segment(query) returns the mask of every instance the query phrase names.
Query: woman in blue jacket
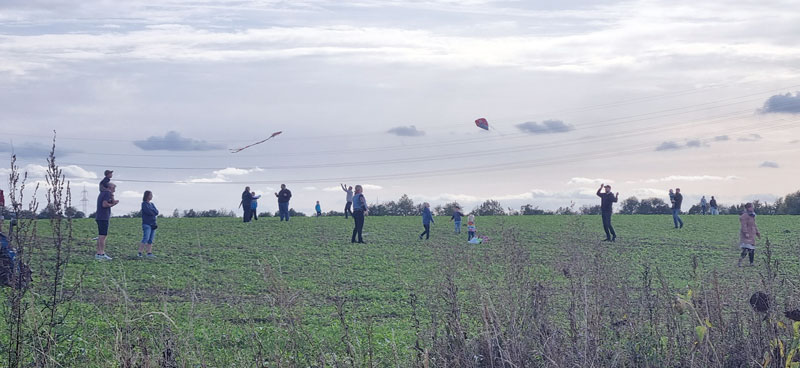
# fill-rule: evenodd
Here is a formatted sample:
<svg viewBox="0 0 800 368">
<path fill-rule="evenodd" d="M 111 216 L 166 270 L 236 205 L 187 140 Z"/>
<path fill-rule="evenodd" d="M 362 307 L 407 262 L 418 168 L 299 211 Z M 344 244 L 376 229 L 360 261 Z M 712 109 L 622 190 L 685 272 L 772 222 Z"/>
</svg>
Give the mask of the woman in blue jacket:
<svg viewBox="0 0 800 368">
<path fill-rule="evenodd" d="M 152 251 L 152 245 L 157 227 L 156 218 L 159 213 L 157 209 L 153 203 L 151 203 L 153 196 L 151 191 L 148 190 L 144 192 L 142 205 L 141 206 L 143 238 L 139 246 L 138 257 L 142 257 L 144 251 L 146 251 L 146 255 L 149 259 L 154 257 Z"/>
</svg>

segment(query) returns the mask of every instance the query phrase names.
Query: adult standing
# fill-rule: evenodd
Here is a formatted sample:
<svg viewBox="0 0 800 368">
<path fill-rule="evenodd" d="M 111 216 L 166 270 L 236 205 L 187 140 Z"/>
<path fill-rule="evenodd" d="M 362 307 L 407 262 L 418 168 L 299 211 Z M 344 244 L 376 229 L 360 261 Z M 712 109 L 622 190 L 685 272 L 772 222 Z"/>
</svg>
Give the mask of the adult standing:
<svg viewBox="0 0 800 368">
<path fill-rule="evenodd" d="M 258 204 L 257 200 L 262 196 L 260 195 L 256 195 L 255 192 L 251 192 L 252 197 L 251 204 L 251 211 L 253 220 L 257 220 L 258 219 L 257 214 L 257 208 Z"/>
<path fill-rule="evenodd" d="M 159 213 L 156 207 L 152 202 L 153 195 L 150 190 L 145 190 L 143 197 L 143 201 L 141 207 L 142 225 L 143 237 L 138 250 L 138 256 L 140 259 L 145 251 L 148 258 L 153 258 L 152 247 L 157 226 L 156 219 Z"/>
<path fill-rule="evenodd" d="M 706 199 L 703 195 L 700 201 L 702 215 L 706 215 L 707 210 L 707 206 L 708 204 Z"/>
<path fill-rule="evenodd" d="M 280 217 L 280 221 L 284 220 L 288 222 L 289 220 L 289 202 L 292 196 L 291 191 L 287 189 L 285 184 L 281 184 L 281 190 L 274 195 L 278 198 L 279 211 Z"/>
<path fill-rule="evenodd" d="M 355 185 L 355 193 L 353 197 L 353 209 L 352 216 L 354 219 L 354 227 L 351 239 L 351 243 L 356 243 L 356 234 L 358 237 L 358 243 L 364 243 L 362 236 L 362 232 L 364 224 L 365 215 L 368 214 L 368 209 L 366 200 L 363 194 L 363 189 L 361 185 Z"/>
<path fill-rule="evenodd" d="M 617 236 L 611 223 L 611 219 L 613 211 L 613 203 L 617 202 L 619 193 L 615 194 L 611 192 L 611 186 L 602 184 L 595 195 L 601 198 L 601 213 L 604 231 L 606 235 L 605 241 L 609 241 L 614 242 Z"/>
<path fill-rule="evenodd" d="M 111 260 L 112 258 L 105 254 L 105 248 L 108 232 L 111 212 L 111 208 L 119 203 L 119 201 L 114 199 L 113 195 L 116 188 L 116 184 L 108 182 L 106 189 L 100 192 L 98 196 L 95 219 L 98 229 L 98 234 L 95 259 L 98 260 Z"/>
<path fill-rule="evenodd" d="M 428 202 L 424 202 L 423 205 L 422 216 L 422 220 L 424 231 L 418 236 L 421 241 L 424 235 L 429 240 L 430 231 L 430 227 L 431 223 L 435 223 L 432 213 L 430 209 L 430 205 Z"/>
<path fill-rule="evenodd" d="M 711 215 L 717 215 L 719 214 L 717 201 L 716 200 L 714 196 L 711 196 L 711 199 L 709 203 L 710 207 Z"/>
<path fill-rule="evenodd" d="M 683 222 L 680 217 L 680 213 L 682 201 L 683 197 L 680 191 L 680 188 L 676 188 L 675 193 L 675 199 L 673 204 L 672 211 L 673 219 L 675 228 L 683 228 Z"/>
<path fill-rule="evenodd" d="M 348 217 L 348 213 L 352 216 L 353 212 L 351 211 L 351 207 L 353 203 L 353 188 L 352 186 L 348 187 L 345 186 L 345 184 L 340 184 L 342 189 L 342 190 L 346 192 L 346 203 L 344 211 L 345 216 L 346 220 Z"/>
<path fill-rule="evenodd" d="M 252 201 L 253 197 L 249 186 L 246 186 L 242 194 L 240 205 L 243 209 L 243 222 L 250 222 L 252 217 Z"/>
<path fill-rule="evenodd" d="M 738 261 L 738 266 L 742 267 L 742 261 L 745 256 L 749 256 L 749 266 L 753 266 L 755 246 L 755 237 L 761 238 L 761 235 L 755 221 L 756 215 L 754 211 L 754 207 L 752 203 L 746 203 L 744 212 L 740 216 L 740 247 L 742 250 L 740 257 Z"/>
</svg>

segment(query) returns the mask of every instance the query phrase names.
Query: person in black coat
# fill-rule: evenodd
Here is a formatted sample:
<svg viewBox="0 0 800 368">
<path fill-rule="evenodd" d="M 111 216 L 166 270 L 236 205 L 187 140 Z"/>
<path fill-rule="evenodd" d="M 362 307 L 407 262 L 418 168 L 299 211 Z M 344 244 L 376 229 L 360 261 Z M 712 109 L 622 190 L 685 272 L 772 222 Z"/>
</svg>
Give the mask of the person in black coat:
<svg viewBox="0 0 800 368">
<path fill-rule="evenodd" d="M 601 213 L 604 231 L 606 235 L 605 241 L 609 241 L 614 242 L 617 236 L 611 222 L 611 218 L 613 211 L 613 203 L 617 202 L 619 193 L 615 194 L 611 192 L 611 186 L 602 184 L 595 195 L 601 198 Z M 604 192 L 601 191 L 605 188 Z"/>
<path fill-rule="evenodd" d="M 252 217 L 253 212 L 252 207 L 253 196 L 250 190 L 250 186 L 246 186 L 242 194 L 242 198 L 239 206 L 243 208 L 244 213 L 243 214 L 243 222 L 250 222 Z"/>
</svg>

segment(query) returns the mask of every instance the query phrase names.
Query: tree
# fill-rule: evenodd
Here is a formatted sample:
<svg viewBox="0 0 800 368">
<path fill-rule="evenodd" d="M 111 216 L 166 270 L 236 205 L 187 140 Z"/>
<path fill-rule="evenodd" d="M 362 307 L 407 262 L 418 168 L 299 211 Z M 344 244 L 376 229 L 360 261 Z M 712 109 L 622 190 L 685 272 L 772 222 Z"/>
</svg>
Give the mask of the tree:
<svg viewBox="0 0 800 368">
<path fill-rule="evenodd" d="M 505 211 L 501 204 L 498 201 L 489 199 L 484 202 L 473 210 L 472 213 L 480 216 L 501 215 L 506 215 Z"/>
<path fill-rule="evenodd" d="M 780 214 L 800 215 L 800 191 L 794 193 L 786 195 L 782 200 L 778 210 Z"/>
<path fill-rule="evenodd" d="M 526 204 L 522 206 L 521 206 L 519 211 L 521 215 L 543 215 L 547 212 L 543 210 L 538 208 L 538 206 L 535 207 L 531 204 Z"/>
<path fill-rule="evenodd" d="M 38 219 L 46 219 L 55 218 L 57 215 L 53 206 L 49 204 L 45 207 L 45 208 L 41 210 L 39 214 L 35 217 Z"/>
<path fill-rule="evenodd" d="M 258 217 L 262 217 L 266 218 L 271 217 L 273 216 L 271 212 L 267 211 L 259 213 L 258 212 Z"/>
<path fill-rule="evenodd" d="M 306 215 L 304 213 L 295 211 L 293 208 L 290 208 L 288 212 L 290 217 L 306 217 Z"/>
<path fill-rule="evenodd" d="M 85 217 L 85 214 L 81 211 L 78 210 L 74 207 L 70 207 L 72 206 L 66 208 L 65 212 L 65 216 L 69 218 L 80 219 Z"/>
<path fill-rule="evenodd" d="M 454 201 L 454 202 L 447 203 L 443 206 L 440 205 L 436 207 L 435 211 L 436 215 L 442 216 L 446 216 L 451 215 L 454 213 L 457 208 L 461 208 L 461 206 L 458 202 Z"/>
<path fill-rule="evenodd" d="M 400 198 L 395 204 L 395 215 L 406 216 L 414 216 L 419 214 L 419 210 L 414 204 L 413 200 L 404 193 Z"/>
<path fill-rule="evenodd" d="M 173 219 L 174 218 L 178 218 L 180 217 L 180 213 L 178 209 L 176 208 L 175 208 L 172 214 Z"/>
<path fill-rule="evenodd" d="M 640 204 L 638 199 L 632 196 L 628 198 L 621 202 L 620 206 L 619 213 L 622 214 L 630 215 L 638 212 L 638 208 Z"/>
<path fill-rule="evenodd" d="M 601 207 L 600 205 L 596 205 L 592 206 L 585 205 L 580 208 L 580 213 L 583 215 L 597 215 L 601 214 Z"/>
<path fill-rule="evenodd" d="M 670 206 L 665 203 L 662 199 L 658 198 L 650 198 L 641 200 L 637 209 L 636 214 L 671 214 L 671 210 Z"/>
</svg>

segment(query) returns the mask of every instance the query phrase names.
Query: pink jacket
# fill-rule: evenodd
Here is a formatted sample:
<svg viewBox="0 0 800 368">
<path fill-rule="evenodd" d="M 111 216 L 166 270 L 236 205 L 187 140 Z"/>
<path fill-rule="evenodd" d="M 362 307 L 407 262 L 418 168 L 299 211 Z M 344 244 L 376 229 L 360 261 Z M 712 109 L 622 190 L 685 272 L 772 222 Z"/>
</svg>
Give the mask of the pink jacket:
<svg viewBox="0 0 800 368">
<path fill-rule="evenodd" d="M 741 226 L 740 233 L 740 243 L 746 244 L 755 245 L 755 241 L 756 235 L 761 235 L 758 229 L 755 221 L 755 217 L 751 216 L 746 212 L 740 216 L 740 222 Z"/>
</svg>

